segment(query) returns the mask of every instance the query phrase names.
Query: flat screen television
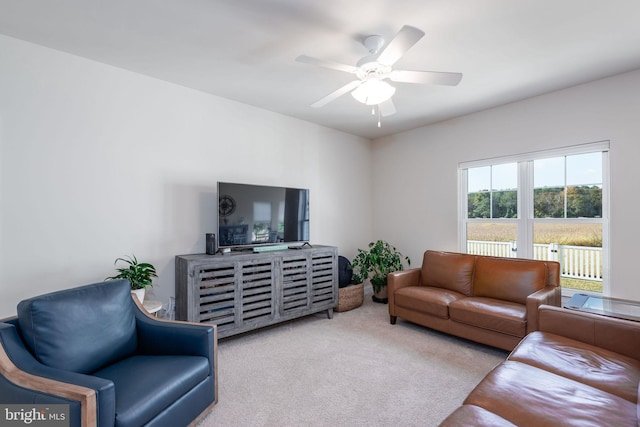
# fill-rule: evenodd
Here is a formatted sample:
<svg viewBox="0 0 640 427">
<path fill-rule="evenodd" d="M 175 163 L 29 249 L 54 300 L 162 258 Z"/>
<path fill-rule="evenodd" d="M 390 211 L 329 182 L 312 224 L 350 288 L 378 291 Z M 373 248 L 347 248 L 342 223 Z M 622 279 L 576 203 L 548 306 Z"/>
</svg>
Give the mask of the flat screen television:
<svg viewBox="0 0 640 427">
<path fill-rule="evenodd" d="M 309 190 L 305 189 L 225 182 L 218 182 L 217 188 L 218 200 L 218 228 L 217 239 L 219 248 L 267 245 L 298 244 L 309 243 Z"/>
</svg>

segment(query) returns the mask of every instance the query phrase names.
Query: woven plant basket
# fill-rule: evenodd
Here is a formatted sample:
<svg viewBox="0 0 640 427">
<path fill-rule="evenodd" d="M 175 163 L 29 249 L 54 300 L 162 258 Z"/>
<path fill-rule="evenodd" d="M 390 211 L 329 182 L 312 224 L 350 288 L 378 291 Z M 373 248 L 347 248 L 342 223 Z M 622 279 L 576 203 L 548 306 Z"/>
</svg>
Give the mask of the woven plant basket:
<svg viewBox="0 0 640 427">
<path fill-rule="evenodd" d="M 334 310 L 337 312 L 342 312 L 350 310 L 358 307 L 363 304 L 364 294 L 364 283 L 359 283 L 361 284 L 352 285 L 339 289 L 338 296 L 338 306 Z"/>
</svg>

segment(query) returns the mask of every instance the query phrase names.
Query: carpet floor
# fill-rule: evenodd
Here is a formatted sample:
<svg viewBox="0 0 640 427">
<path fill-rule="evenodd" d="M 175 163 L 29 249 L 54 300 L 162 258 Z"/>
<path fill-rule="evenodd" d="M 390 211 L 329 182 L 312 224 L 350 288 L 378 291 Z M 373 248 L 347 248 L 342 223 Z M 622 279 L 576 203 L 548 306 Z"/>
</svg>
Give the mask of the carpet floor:
<svg viewBox="0 0 640 427">
<path fill-rule="evenodd" d="M 366 296 L 362 307 L 333 315 L 329 320 L 324 312 L 239 336 L 220 339 L 218 349 L 218 404 L 197 426 L 436 426 L 459 405 L 478 382 L 495 366 L 506 358 L 507 352 L 443 334 L 398 319 L 396 326 L 389 323 L 388 305 L 372 303 L 370 296 Z"/>
</svg>

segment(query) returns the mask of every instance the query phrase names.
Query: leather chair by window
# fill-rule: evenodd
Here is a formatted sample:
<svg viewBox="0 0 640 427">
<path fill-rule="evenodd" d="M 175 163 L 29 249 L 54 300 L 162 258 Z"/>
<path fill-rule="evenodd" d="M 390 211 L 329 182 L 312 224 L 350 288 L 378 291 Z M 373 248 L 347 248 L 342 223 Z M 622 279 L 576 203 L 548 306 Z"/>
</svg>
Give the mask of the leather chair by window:
<svg viewBox="0 0 640 427">
<path fill-rule="evenodd" d="M 68 404 L 70 426 L 184 426 L 197 423 L 217 402 L 217 331 L 215 326 L 162 320 L 151 317 L 131 294 L 128 280 L 114 280 L 56 292 L 32 298 L 18 303 L 17 316 L 0 321 L 0 401 L 4 404 Z"/>
</svg>

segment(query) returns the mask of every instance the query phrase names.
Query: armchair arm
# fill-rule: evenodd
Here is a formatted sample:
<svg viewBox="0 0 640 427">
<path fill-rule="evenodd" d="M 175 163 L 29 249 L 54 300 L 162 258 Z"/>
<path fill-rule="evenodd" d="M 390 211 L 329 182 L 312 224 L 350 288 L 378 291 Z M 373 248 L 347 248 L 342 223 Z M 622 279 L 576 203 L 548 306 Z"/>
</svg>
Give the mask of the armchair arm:
<svg viewBox="0 0 640 427">
<path fill-rule="evenodd" d="M 561 290 L 559 286 L 547 285 L 546 287 L 528 296 L 526 301 L 527 321 L 527 333 L 535 331 L 539 329 L 539 313 L 538 308 L 542 305 L 561 306 Z"/>
<path fill-rule="evenodd" d="M 421 276 L 421 268 L 414 268 L 405 270 L 393 272 L 388 275 L 387 285 L 388 287 L 388 295 L 389 313 L 391 316 L 395 316 L 395 306 L 394 295 L 395 291 L 404 287 L 419 285 Z"/>
<path fill-rule="evenodd" d="M 38 362 L 24 346 L 15 326 L 3 322 L 0 326 L 0 375 L 7 381 L 0 383 L 0 393 L 3 403 L 7 403 L 9 399 L 13 403 L 66 403 L 70 405 L 70 425 L 95 426 L 99 423 L 103 425 L 112 425 L 115 421 L 115 392 L 113 382 L 104 379 L 48 367 Z M 101 415 L 98 418 L 98 408 Z"/>
<path fill-rule="evenodd" d="M 150 316 L 136 299 L 136 326 L 138 334 L 138 351 L 142 354 L 189 355 L 194 355 L 212 358 L 217 342 L 217 325 L 211 324 L 201 324 L 192 322 L 174 321 L 160 319 Z"/>
<path fill-rule="evenodd" d="M 135 303 L 136 326 L 138 333 L 138 351 L 143 354 L 186 355 L 193 355 L 206 357 L 209 363 L 209 371 L 214 380 L 214 394 L 216 403 L 218 398 L 217 375 L 217 325 L 178 321 L 162 320 L 149 315 L 137 298 L 133 298 Z"/>
<path fill-rule="evenodd" d="M 541 305 L 539 309 L 539 321 L 540 331 L 551 333 L 593 345 L 627 356 L 640 360 L 640 322 L 626 320 L 545 305 Z"/>
</svg>

